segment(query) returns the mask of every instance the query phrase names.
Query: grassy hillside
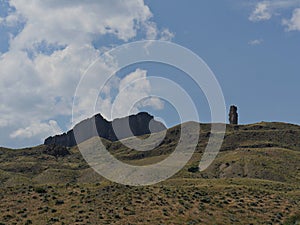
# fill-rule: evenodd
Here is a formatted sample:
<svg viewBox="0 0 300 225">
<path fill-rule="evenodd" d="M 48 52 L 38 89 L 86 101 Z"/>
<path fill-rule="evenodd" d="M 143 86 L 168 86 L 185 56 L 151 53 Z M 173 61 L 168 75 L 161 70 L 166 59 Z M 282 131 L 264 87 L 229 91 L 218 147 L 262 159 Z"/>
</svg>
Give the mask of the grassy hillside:
<svg viewBox="0 0 300 225">
<path fill-rule="evenodd" d="M 83 159 L 77 148 L 61 148 L 43 145 L 32 148 L 15 150 L 0 148 L 0 224 L 297 224 L 300 220 L 300 127 L 295 125 L 280 123 L 263 123 L 249 125 L 227 126 L 225 138 L 220 152 L 216 159 L 207 170 L 201 172 L 194 170 L 198 165 L 210 135 L 210 124 L 201 124 L 201 132 L 199 138 L 199 143 L 192 158 L 184 168 L 171 178 L 156 185 L 144 187 L 132 187 L 111 183 L 93 171 Z M 180 125 L 168 130 L 166 137 L 158 147 L 151 151 L 141 152 L 129 149 L 118 142 L 113 143 L 103 140 L 106 146 L 113 155 L 120 160 L 130 164 L 139 165 L 151 164 L 160 161 L 168 156 L 176 147 L 180 133 Z"/>
</svg>

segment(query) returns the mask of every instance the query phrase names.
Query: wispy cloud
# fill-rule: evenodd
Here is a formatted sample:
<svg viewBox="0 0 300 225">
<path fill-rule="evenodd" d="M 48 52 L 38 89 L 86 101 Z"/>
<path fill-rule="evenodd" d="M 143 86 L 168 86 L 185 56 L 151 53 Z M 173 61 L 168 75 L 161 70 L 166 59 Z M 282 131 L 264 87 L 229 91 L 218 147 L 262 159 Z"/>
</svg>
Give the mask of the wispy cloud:
<svg viewBox="0 0 300 225">
<path fill-rule="evenodd" d="M 287 27 L 286 30 L 289 31 L 300 31 L 300 8 L 296 8 L 298 9 L 295 9 L 291 18 L 292 19 L 283 19 L 282 24 Z"/>
<path fill-rule="evenodd" d="M 249 17 L 249 20 L 254 22 L 259 21 L 268 20 L 272 17 L 272 13 L 270 7 L 270 3 L 268 2 L 261 2 L 257 4 L 255 9 L 251 14 Z"/>
<path fill-rule="evenodd" d="M 281 11 L 285 10 L 289 10 L 295 8 L 300 7 L 300 0 L 274 0 L 270 1 L 268 0 L 264 0 L 266 1 L 262 1 L 256 2 L 253 6 L 252 4 L 253 9 L 249 17 L 249 20 L 255 22 L 260 21 L 267 20 L 271 19 L 274 15 L 279 15 Z"/>
<path fill-rule="evenodd" d="M 253 5 L 253 9 L 251 13 L 248 17 L 250 21 L 255 22 L 270 20 L 271 18 L 275 16 L 282 17 L 282 25 L 287 26 L 286 31 L 300 30 L 300 0 L 274 0 L 270 1 L 269 0 L 265 1 L 261 1 L 257 2 Z M 294 13 L 290 19 L 285 18 L 284 19 L 282 15 L 284 11 L 289 11 Z"/>
<path fill-rule="evenodd" d="M 263 43 L 263 39 L 253 39 L 255 40 L 250 40 L 248 43 L 248 44 L 253 46 L 262 44 Z"/>
</svg>

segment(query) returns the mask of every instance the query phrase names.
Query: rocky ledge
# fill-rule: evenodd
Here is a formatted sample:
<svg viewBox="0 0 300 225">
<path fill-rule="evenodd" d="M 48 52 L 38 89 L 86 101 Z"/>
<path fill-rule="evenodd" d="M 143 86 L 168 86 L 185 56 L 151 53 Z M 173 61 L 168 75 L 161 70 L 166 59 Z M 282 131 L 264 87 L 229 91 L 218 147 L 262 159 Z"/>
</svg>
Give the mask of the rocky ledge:
<svg viewBox="0 0 300 225">
<path fill-rule="evenodd" d="M 73 129 L 65 133 L 51 137 L 48 137 L 44 142 L 45 145 L 58 145 L 68 147 L 72 147 L 77 145 L 84 141 L 97 136 L 107 139 L 111 141 L 117 141 L 126 138 L 134 136 L 139 136 L 143 135 L 162 131 L 166 129 L 165 125 L 160 122 L 155 120 L 153 116 L 145 112 L 142 112 L 137 114 L 122 118 L 116 119 L 112 121 L 108 121 L 102 117 L 102 115 L 98 114 L 75 125 Z"/>
</svg>

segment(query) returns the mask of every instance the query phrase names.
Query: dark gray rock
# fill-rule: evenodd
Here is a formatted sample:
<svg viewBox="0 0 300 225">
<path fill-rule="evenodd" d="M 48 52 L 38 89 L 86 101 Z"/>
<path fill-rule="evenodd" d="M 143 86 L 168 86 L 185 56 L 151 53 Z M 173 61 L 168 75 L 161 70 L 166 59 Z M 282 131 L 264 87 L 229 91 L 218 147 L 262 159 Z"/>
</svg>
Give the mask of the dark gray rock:
<svg viewBox="0 0 300 225">
<path fill-rule="evenodd" d="M 61 146 L 72 147 L 89 139 L 98 136 L 107 139 L 111 141 L 115 141 L 134 136 L 139 136 L 143 135 L 162 131 L 166 129 L 164 124 L 155 120 L 154 121 L 154 117 L 145 112 L 140 113 L 127 117 L 116 119 L 110 122 L 105 119 L 99 114 L 96 115 L 91 118 L 82 121 L 73 127 L 74 128 L 66 133 L 52 137 L 48 137 L 44 142 L 45 145 L 52 145 L 52 144 Z"/>
<path fill-rule="evenodd" d="M 238 123 L 238 118 L 237 107 L 233 105 L 230 107 L 229 118 L 229 120 L 230 124 L 237 125 Z"/>
</svg>

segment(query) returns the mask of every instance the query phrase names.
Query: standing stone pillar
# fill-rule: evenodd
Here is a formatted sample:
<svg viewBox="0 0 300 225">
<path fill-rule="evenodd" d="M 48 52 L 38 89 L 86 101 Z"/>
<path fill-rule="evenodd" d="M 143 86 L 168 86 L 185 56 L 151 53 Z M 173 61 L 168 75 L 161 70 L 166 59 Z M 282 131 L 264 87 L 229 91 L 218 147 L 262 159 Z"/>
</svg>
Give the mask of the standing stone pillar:
<svg viewBox="0 0 300 225">
<path fill-rule="evenodd" d="M 237 125 L 238 123 L 238 118 L 237 107 L 233 105 L 230 107 L 229 118 L 229 120 L 230 124 Z"/>
</svg>

